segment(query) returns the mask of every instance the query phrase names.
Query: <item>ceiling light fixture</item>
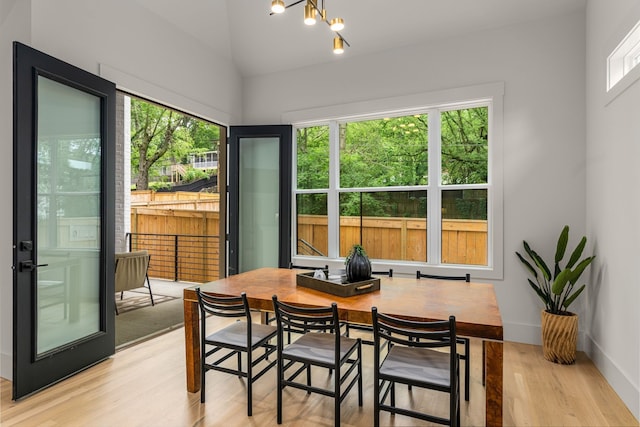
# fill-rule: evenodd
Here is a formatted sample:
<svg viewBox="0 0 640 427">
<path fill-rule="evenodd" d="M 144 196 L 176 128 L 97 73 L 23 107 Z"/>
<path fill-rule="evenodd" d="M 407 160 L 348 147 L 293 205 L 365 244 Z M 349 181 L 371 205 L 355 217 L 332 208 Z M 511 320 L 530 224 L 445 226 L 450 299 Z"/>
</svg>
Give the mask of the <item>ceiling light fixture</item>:
<svg viewBox="0 0 640 427">
<path fill-rule="evenodd" d="M 283 0 L 272 0 L 271 11 L 276 14 L 284 13 L 285 9 L 285 5 Z"/>
<path fill-rule="evenodd" d="M 315 25 L 316 21 L 316 10 L 311 0 L 307 0 L 307 3 L 304 8 L 304 23 L 307 25 Z"/>
<path fill-rule="evenodd" d="M 310 26 L 315 24 L 317 20 L 317 15 L 319 15 L 320 20 L 326 23 L 335 34 L 333 41 L 333 53 L 340 54 L 344 53 L 344 45 L 350 47 L 350 45 L 339 32 L 345 28 L 344 21 L 342 18 L 334 18 L 330 20 L 327 19 L 326 9 L 324 7 L 324 0 L 321 0 L 322 9 L 318 7 L 318 0 L 307 0 L 304 9 L 304 23 Z M 286 9 L 304 2 L 305 0 L 298 0 L 288 5 L 285 5 L 283 0 L 272 0 L 271 5 L 271 14 L 282 14 Z"/>
<path fill-rule="evenodd" d="M 339 38 L 341 37 L 336 36 L 333 41 L 333 52 L 336 54 L 340 54 L 344 53 L 343 39 Z"/>
</svg>

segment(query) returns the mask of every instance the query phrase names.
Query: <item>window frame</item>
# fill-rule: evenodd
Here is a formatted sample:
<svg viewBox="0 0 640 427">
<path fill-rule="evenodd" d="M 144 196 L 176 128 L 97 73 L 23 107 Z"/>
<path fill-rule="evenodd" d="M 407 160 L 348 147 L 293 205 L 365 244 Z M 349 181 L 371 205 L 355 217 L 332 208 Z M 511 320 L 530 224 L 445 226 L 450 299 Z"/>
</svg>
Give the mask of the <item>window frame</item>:
<svg viewBox="0 0 640 427">
<path fill-rule="evenodd" d="M 376 269 L 393 268 L 395 273 L 414 276 L 416 270 L 436 274 L 453 274 L 470 273 L 476 279 L 502 279 L 504 262 L 503 233 L 503 108 L 504 82 L 480 85 L 349 104 L 283 113 L 283 122 L 292 123 L 295 142 L 297 129 L 305 127 L 329 125 L 329 157 L 329 189 L 297 190 L 297 149 L 293 149 L 292 174 L 292 200 L 296 200 L 296 194 L 327 192 L 328 228 L 328 257 L 311 257 L 296 254 L 296 203 L 292 203 L 292 261 L 296 264 L 314 265 L 314 261 L 339 269 L 344 263 L 344 258 L 338 256 L 339 248 L 339 232 L 336 232 L 339 220 L 338 197 L 342 190 L 339 183 L 339 147 L 333 141 L 338 139 L 339 123 L 413 114 L 428 114 L 429 129 L 437 131 L 437 141 L 440 141 L 440 111 L 487 106 L 489 119 L 488 158 L 488 178 L 485 184 L 441 185 L 441 154 L 434 155 L 432 150 L 439 149 L 441 145 L 431 143 L 432 132 L 429 141 L 429 180 L 427 186 L 395 187 L 348 188 L 349 192 L 360 190 L 367 192 L 377 191 L 428 190 L 428 217 L 434 219 L 427 223 L 432 231 L 428 234 L 427 250 L 430 255 L 428 262 L 380 260 L 375 260 Z M 488 189 L 487 214 L 487 266 L 472 265 L 440 264 L 441 250 L 441 216 L 440 211 L 442 190 L 484 188 Z M 431 228 L 437 222 L 437 228 Z"/>
</svg>

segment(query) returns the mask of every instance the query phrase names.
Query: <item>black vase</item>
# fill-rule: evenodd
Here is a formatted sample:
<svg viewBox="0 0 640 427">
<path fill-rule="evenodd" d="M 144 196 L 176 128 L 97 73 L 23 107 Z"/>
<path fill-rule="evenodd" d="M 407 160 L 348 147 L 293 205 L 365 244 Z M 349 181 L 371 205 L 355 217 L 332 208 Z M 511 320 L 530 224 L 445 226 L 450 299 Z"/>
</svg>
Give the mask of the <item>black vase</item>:
<svg viewBox="0 0 640 427">
<path fill-rule="evenodd" d="M 367 256 L 354 252 L 346 266 L 346 270 L 347 280 L 350 282 L 356 282 L 366 280 L 371 278 L 371 264 Z"/>
</svg>

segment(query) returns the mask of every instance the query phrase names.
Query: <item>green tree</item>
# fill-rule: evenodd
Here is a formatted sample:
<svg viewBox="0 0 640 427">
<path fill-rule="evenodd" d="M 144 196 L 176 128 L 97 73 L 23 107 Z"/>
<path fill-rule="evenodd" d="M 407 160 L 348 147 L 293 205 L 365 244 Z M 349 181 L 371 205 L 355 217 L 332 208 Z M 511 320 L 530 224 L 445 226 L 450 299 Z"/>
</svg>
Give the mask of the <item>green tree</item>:
<svg viewBox="0 0 640 427">
<path fill-rule="evenodd" d="M 219 142 L 219 127 L 195 118 L 161 106 L 131 97 L 131 165 L 136 177 L 136 188 L 140 190 L 148 189 L 150 177 L 157 173 L 158 165 L 167 164 L 185 163 L 187 159 L 187 154 L 217 150 Z"/>
</svg>

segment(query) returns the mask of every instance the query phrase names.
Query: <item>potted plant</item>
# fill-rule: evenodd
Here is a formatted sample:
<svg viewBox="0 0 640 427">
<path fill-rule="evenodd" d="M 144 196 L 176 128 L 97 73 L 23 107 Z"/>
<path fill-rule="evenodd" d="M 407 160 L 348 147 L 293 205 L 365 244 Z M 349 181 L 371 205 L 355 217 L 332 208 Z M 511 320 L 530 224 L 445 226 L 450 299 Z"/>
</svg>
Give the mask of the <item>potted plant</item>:
<svg viewBox="0 0 640 427">
<path fill-rule="evenodd" d="M 361 245 L 355 244 L 351 249 L 345 260 L 347 280 L 350 282 L 356 282 L 371 279 L 371 264 L 365 251 Z"/>
<path fill-rule="evenodd" d="M 569 234 L 568 224 L 561 232 L 556 247 L 553 272 L 549 269 L 548 264 L 531 248 L 527 242 L 523 241 L 526 257 L 517 252 L 517 256 L 533 277 L 527 279 L 530 286 L 545 304 L 545 308 L 541 314 L 541 318 L 543 354 L 546 359 L 557 363 L 570 364 L 575 362 L 576 347 L 577 343 L 578 317 L 575 313 L 568 311 L 568 308 L 584 290 L 585 284 L 573 290 L 579 278 L 596 256 L 587 257 L 580 260 L 587 240 L 584 236 L 573 251 L 564 268 L 561 264 L 566 252 Z"/>
</svg>

